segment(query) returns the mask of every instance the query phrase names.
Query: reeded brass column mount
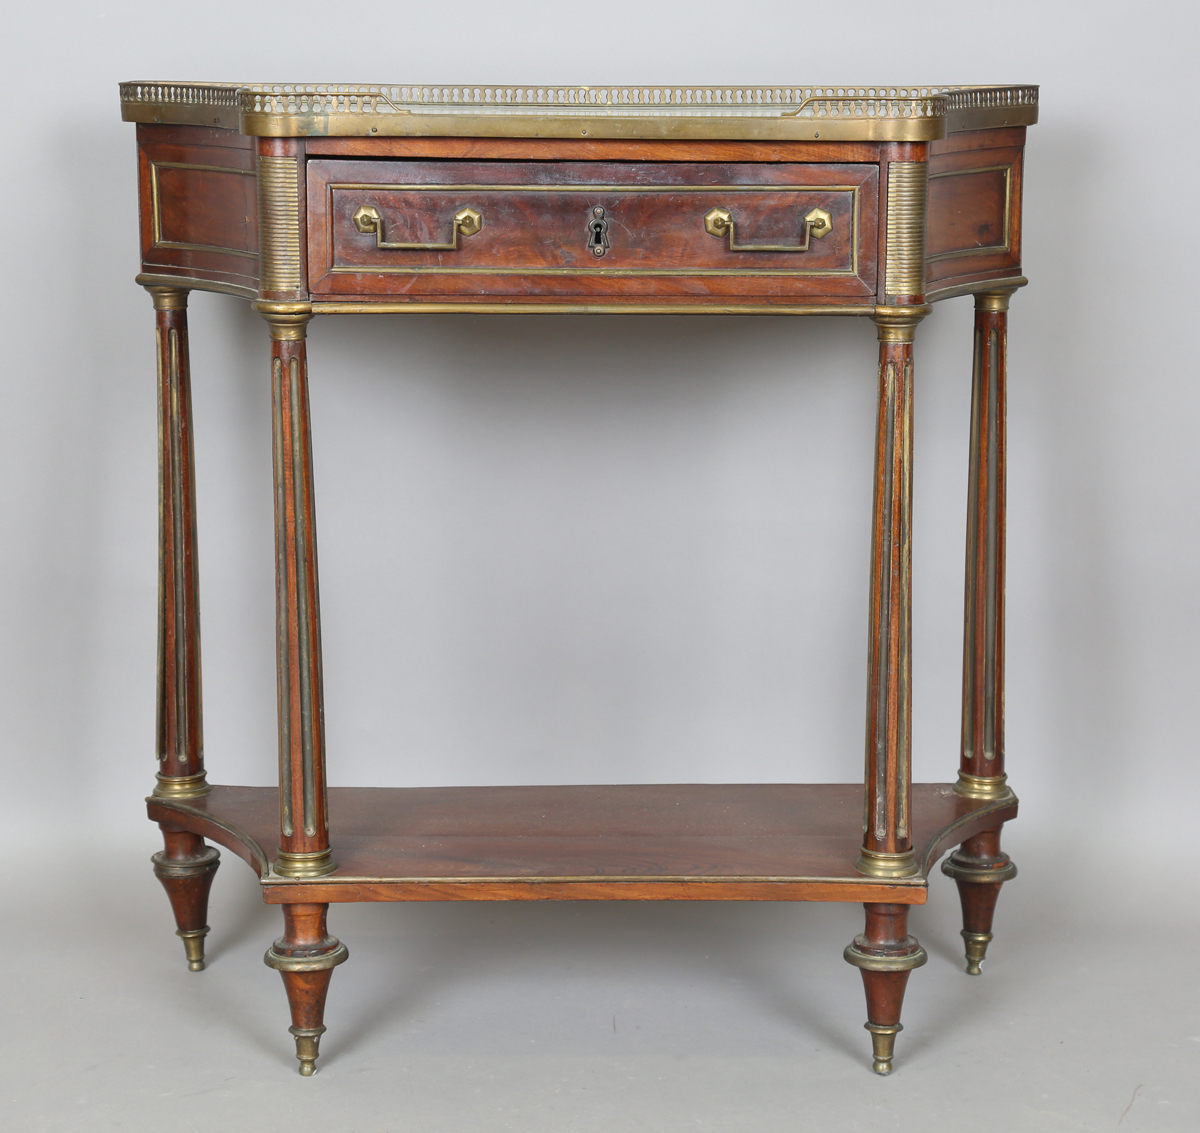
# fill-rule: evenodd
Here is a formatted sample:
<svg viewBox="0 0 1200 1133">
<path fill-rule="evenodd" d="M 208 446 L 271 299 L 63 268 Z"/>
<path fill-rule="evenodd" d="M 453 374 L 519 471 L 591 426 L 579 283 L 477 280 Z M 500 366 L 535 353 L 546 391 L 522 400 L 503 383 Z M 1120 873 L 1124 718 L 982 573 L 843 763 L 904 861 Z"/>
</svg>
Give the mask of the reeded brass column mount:
<svg viewBox="0 0 1200 1133">
<path fill-rule="evenodd" d="M 460 236 L 467 237 L 477 233 L 482 229 L 483 221 L 481 213 L 470 207 L 463 207 L 455 213 L 452 223 L 450 240 L 446 243 L 398 242 L 387 242 L 384 233 L 384 222 L 375 206 L 360 206 L 353 215 L 353 221 L 359 233 L 376 235 L 376 248 L 388 250 L 436 250 L 441 251 L 458 250 Z"/>
<path fill-rule="evenodd" d="M 741 245 L 736 243 L 734 219 L 730 211 L 722 207 L 715 207 L 704 216 L 704 226 L 707 233 L 718 238 L 728 238 L 730 252 L 805 252 L 810 250 L 812 238 L 823 238 L 832 232 L 832 216 L 826 209 L 812 208 L 804 218 L 804 233 L 802 242 L 797 245 L 781 245 L 761 244 Z"/>
</svg>

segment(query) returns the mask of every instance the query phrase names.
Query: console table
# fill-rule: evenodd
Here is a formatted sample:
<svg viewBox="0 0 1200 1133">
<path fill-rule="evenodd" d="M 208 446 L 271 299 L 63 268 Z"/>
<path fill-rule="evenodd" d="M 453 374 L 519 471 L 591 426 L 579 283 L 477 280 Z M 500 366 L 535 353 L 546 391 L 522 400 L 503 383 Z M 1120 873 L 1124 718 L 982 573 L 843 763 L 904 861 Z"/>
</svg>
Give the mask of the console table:
<svg viewBox="0 0 1200 1133">
<path fill-rule="evenodd" d="M 889 1073 L 907 979 L 927 956 L 906 928 L 909 906 L 927 901 L 929 872 L 941 856 L 961 895 L 968 972 L 979 974 L 1001 885 L 1016 874 L 999 838 L 1018 806 L 1004 774 L 1003 703 L 1006 324 L 1010 295 L 1025 282 L 1020 267 L 1022 162 L 1026 127 L 1037 120 L 1037 87 L 492 87 L 247 85 L 131 82 L 120 86 L 123 117 L 137 124 L 142 262 L 139 280 L 155 301 L 159 382 L 161 549 L 156 786 L 147 804 L 166 841 L 153 866 L 170 899 L 191 971 L 203 970 L 208 893 L 223 845 L 257 871 L 265 902 L 282 905 L 285 930 L 264 957 L 284 978 L 301 1075 L 314 1073 L 328 982 L 348 951 L 326 928 L 328 905 L 348 901 L 517 900 L 749 900 L 861 902 L 866 928 L 844 951 L 863 976 L 875 1071 Z M 676 785 L 327 789 L 305 332 L 314 315 L 469 311 L 499 313 L 689 313 L 859 316 L 874 322 L 879 350 L 864 783 L 842 785 Z M 208 785 L 202 743 L 193 456 L 186 304 L 193 288 L 249 299 L 270 329 L 276 538 L 279 789 Z M 969 293 L 975 301 L 960 773 L 953 785 L 910 782 L 910 571 L 913 339 L 931 301 Z"/>
</svg>

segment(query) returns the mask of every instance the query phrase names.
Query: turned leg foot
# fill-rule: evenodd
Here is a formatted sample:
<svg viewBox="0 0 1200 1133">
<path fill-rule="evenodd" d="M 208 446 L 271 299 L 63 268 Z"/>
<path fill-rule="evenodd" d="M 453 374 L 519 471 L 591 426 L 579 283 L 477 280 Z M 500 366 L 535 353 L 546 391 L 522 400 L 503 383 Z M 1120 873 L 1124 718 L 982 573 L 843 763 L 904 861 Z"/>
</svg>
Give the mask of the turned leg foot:
<svg viewBox="0 0 1200 1133">
<path fill-rule="evenodd" d="M 995 829 L 967 841 L 942 864 L 942 872 L 956 880 L 962 907 L 964 927 L 962 933 L 965 944 L 967 974 L 980 975 L 988 947 L 993 938 L 992 928 L 995 909 L 1002 884 L 1016 876 L 1017 868 L 999 848 L 1000 831 Z"/>
<path fill-rule="evenodd" d="M 348 958 L 348 949 L 326 930 L 327 905 L 297 905 L 284 905 L 285 933 L 267 952 L 264 958 L 267 965 L 281 972 L 293 1021 L 289 1031 L 294 1036 L 300 1075 L 309 1076 L 315 1073 L 321 1035 L 326 1031 L 322 1018 L 333 968 Z"/>
<path fill-rule="evenodd" d="M 902 1028 L 900 1017 L 906 987 L 911 970 L 926 963 L 927 955 L 917 941 L 907 933 L 908 905 L 865 904 L 866 929 L 845 951 L 844 959 L 861 970 L 866 996 L 868 1020 L 864 1027 L 872 1034 L 873 1070 L 879 1075 L 888 1075 L 892 1069 L 896 1036 Z"/>
<path fill-rule="evenodd" d="M 206 846 L 202 838 L 195 834 L 163 828 L 166 849 L 152 856 L 154 872 L 168 894 L 177 925 L 177 935 L 183 940 L 189 971 L 197 972 L 205 969 L 204 940 L 210 929 L 206 922 L 209 894 L 213 878 L 219 865 L 219 853 L 215 848 Z"/>
</svg>

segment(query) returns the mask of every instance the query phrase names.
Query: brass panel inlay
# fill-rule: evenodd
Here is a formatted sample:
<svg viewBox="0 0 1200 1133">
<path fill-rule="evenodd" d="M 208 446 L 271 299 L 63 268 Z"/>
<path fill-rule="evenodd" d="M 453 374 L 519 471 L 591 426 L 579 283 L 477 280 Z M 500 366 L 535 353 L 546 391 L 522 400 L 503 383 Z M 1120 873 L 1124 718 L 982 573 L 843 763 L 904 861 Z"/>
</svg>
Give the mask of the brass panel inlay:
<svg viewBox="0 0 1200 1133">
<path fill-rule="evenodd" d="M 412 192 L 512 193 L 517 192 L 606 194 L 612 193 L 779 192 L 846 193 L 851 194 L 850 268 L 844 269 L 789 268 L 781 269 L 704 268 L 684 269 L 663 269 L 641 268 L 619 269 L 590 267 L 560 268 L 447 267 L 414 265 L 335 265 L 328 268 L 331 274 L 455 274 L 640 277 L 650 276 L 685 277 L 700 275 L 749 277 L 772 276 L 858 276 L 860 185 L 627 185 L 601 184 L 564 186 L 473 184 L 391 184 L 327 183 L 328 212 L 333 216 L 332 197 L 333 191 Z M 330 245 L 329 260 L 333 264 L 333 251 Z M 332 246 L 333 233 L 330 227 L 329 239 Z"/>
<path fill-rule="evenodd" d="M 923 295 L 925 286 L 925 235 L 928 179 L 928 164 L 924 162 L 897 161 L 889 163 L 887 182 L 885 289 L 887 296 Z"/>
<path fill-rule="evenodd" d="M 156 161 L 152 159 L 149 163 L 151 198 L 152 246 L 156 248 L 213 252 L 255 259 L 259 258 L 259 252 L 223 246 L 164 240 L 162 232 L 161 199 L 158 171 L 163 168 L 183 169 L 255 177 L 255 172 L 228 167 L 188 163 Z"/>
<path fill-rule="evenodd" d="M 929 174 L 929 180 L 951 177 L 992 172 L 1000 172 L 1004 174 L 1005 186 L 1002 225 L 1002 238 L 1000 244 L 955 250 L 933 254 L 926 257 L 926 263 L 933 263 L 948 259 L 975 255 L 1011 252 L 1010 241 L 1012 206 L 1012 180 L 1013 166 L 1009 164 L 948 171 Z"/>
<path fill-rule="evenodd" d="M 262 272 L 261 283 L 264 291 L 285 292 L 300 291 L 302 284 L 301 236 L 299 222 L 298 160 L 293 157 L 268 155 L 257 157 L 259 226 Z"/>
</svg>

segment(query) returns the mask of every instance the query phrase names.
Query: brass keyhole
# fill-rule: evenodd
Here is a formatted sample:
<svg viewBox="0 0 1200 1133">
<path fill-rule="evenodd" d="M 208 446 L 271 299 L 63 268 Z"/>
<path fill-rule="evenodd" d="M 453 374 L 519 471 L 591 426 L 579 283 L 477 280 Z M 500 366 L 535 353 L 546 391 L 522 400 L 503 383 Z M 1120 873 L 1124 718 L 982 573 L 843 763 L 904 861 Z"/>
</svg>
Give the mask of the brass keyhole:
<svg viewBox="0 0 1200 1133">
<path fill-rule="evenodd" d="M 588 247 L 596 257 L 602 257 L 610 246 L 607 233 L 608 225 L 603 207 L 596 206 L 592 208 L 589 223 Z"/>
</svg>

